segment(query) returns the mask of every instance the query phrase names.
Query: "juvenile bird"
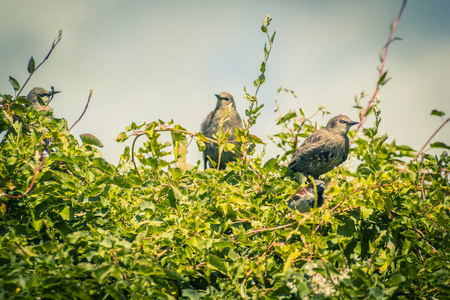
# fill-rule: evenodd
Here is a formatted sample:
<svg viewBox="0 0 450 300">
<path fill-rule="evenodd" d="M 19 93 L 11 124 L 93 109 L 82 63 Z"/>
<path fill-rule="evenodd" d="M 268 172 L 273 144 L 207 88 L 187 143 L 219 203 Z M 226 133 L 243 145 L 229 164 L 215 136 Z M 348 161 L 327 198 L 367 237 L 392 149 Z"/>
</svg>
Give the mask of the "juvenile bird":
<svg viewBox="0 0 450 300">
<path fill-rule="evenodd" d="M 322 206 L 324 201 L 323 195 L 326 187 L 326 183 L 321 180 L 315 180 L 316 187 L 317 191 L 317 204 L 315 205 L 316 196 L 314 186 L 312 182 L 311 182 L 306 186 L 299 189 L 296 193 L 292 195 L 288 201 L 288 207 L 292 209 L 292 210 L 296 210 L 300 212 L 309 212 L 311 208 L 315 206 L 318 208 Z"/>
<path fill-rule="evenodd" d="M 314 179 L 330 171 L 335 167 L 343 163 L 347 158 L 349 150 L 349 141 L 347 134 L 351 126 L 358 124 L 358 122 L 351 121 L 350 118 L 344 115 L 339 115 L 329 120 L 325 128 L 316 131 L 306 139 L 297 150 L 288 166 L 288 168 L 294 172 L 299 172 L 306 176 L 311 175 Z"/>
<path fill-rule="evenodd" d="M 41 99 L 46 105 L 50 99 L 51 96 L 57 93 L 59 93 L 59 91 L 51 91 L 51 92 L 41 87 L 36 87 L 31 90 L 27 96 L 28 101 L 30 101 L 35 109 L 39 111 L 43 110 L 48 111 L 52 111 L 53 109 L 52 107 L 45 105 L 46 106 L 41 105 L 38 99 L 38 95 Z"/>
<path fill-rule="evenodd" d="M 215 138 L 212 136 L 217 133 L 220 121 L 223 117 L 224 113 L 231 104 L 230 111 L 227 116 L 227 120 L 223 125 L 223 132 L 229 132 L 231 133 L 228 140 L 235 140 L 235 128 L 242 128 L 242 121 L 237 111 L 233 97 L 228 93 L 224 92 L 220 94 L 215 94 L 217 101 L 215 109 L 211 112 L 208 115 L 201 125 L 201 130 L 202 134 L 209 138 Z M 206 143 L 206 148 L 203 152 L 204 169 L 206 169 L 208 163 L 211 168 L 212 166 L 209 161 L 208 157 L 216 163 L 218 163 L 219 157 L 218 145 L 214 143 Z M 235 154 L 227 151 L 223 151 L 220 158 L 219 169 L 225 169 L 228 162 L 235 161 Z"/>
</svg>

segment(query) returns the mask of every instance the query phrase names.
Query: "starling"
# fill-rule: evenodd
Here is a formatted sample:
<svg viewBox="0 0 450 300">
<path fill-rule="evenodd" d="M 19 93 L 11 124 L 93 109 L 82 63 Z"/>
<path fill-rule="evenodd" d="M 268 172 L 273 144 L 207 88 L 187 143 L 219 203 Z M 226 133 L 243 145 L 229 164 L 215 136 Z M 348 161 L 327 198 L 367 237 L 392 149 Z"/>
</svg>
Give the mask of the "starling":
<svg viewBox="0 0 450 300">
<path fill-rule="evenodd" d="M 214 138 L 213 136 L 217 133 L 220 121 L 223 117 L 225 111 L 231 105 L 231 109 L 227 116 L 227 120 L 223 124 L 223 132 L 230 132 L 229 140 L 235 140 L 235 128 L 242 128 L 242 122 L 236 108 L 233 97 L 228 93 L 224 92 L 220 94 L 215 94 L 217 101 L 216 108 L 211 112 L 208 115 L 201 125 L 201 130 L 202 134 L 209 138 Z M 208 162 L 210 167 L 212 167 L 210 159 L 216 163 L 218 163 L 219 157 L 218 145 L 214 143 L 206 143 L 206 148 L 203 152 L 204 168 L 206 170 Z M 220 162 L 218 168 L 221 169 L 225 169 L 228 162 L 235 161 L 235 154 L 224 150 L 221 155 Z"/>
<path fill-rule="evenodd" d="M 300 188 L 296 193 L 292 195 L 288 201 L 288 207 L 294 210 L 301 212 L 309 212 L 311 207 L 312 209 L 315 205 L 315 199 L 316 201 L 314 186 L 311 181 L 307 186 Z M 321 180 L 315 180 L 316 187 L 317 191 L 317 203 L 316 207 L 320 207 L 323 205 L 324 199 L 323 195 L 326 187 L 325 183 Z"/>
<path fill-rule="evenodd" d="M 310 175 L 314 178 L 318 178 L 319 176 L 328 172 L 345 161 L 347 158 L 349 150 L 349 141 L 347 134 L 350 127 L 359 123 L 350 120 L 346 115 L 339 115 L 329 120 L 325 128 L 316 131 L 306 139 L 297 150 L 288 166 L 288 168 L 294 172 L 299 172 L 307 177 Z"/>
<path fill-rule="evenodd" d="M 27 96 L 27 98 L 32 104 L 32 105 L 36 110 L 41 111 L 45 110 L 46 111 L 53 111 L 52 107 L 46 105 L 44 106 L 39 102 L 38 97 L 39 96 L 44 103 L 47 104 L 53 94 L 59 93 L 59 91 L 52 91 L 50 92 L 45 89 L 41 87 L 36 87 L 31 90 Z"/>
</svg>

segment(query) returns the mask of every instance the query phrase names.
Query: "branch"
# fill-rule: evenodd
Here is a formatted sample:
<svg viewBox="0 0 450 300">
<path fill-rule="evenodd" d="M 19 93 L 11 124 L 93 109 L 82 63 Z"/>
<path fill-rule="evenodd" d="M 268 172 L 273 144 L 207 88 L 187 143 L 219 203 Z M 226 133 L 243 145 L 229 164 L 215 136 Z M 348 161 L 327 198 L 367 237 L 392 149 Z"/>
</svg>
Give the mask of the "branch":
<svg viewBox="0 0 450 300">
<path fill-rule="evenodd" d="M 60 29 L 59 32 L 58 36 L 53 42 L 50 50 L 46 56 L 40 64 L 32 71 L 30 73 L 27 79 L 19 91 L 15 98 L 16 99 L 17 99 L 32 76 L 40 67 L 49 57 L 57 45 L 61 40 L 62 36 L 62 29 Z"/>
<path fill-rule="evenodd" d="M 246 236 L 247 235 L 260 232 L 268 231 L 272 231 L 285 228 L 291 226 L 295 224 L 296 223 L 290 223 L 288 224 L 272 228 L 263 228 L 246 232 Z"/>
<path fill-rule="evenodd" d="M 86 105 L 81 115 L 76 122 L 72 125 L 68 131 L 69 131 L 81 120 L 85 113 L 87 109 L 91 99 L 92 93 L 93 95 L 93 90 L 91 89 L 89 93 L 88 100 Z"/>
<path fill-rule="evenodd" d="M 377 98 L 382 85 L 387 82 L 384 78 L 386 76 L 386 72 L 384 70 L 386 60 L 389 46 L 394 39 L 392 37 L 395 30 L 399 22 L 407 2 L 407 0 L 404 0 L 401 7 L 397 17 L 395 21 L 391 27 L 390 33 L 386 44 L 382 49 L 381 61 L 381 65 L 379 69 L 379 75 L 378 80 L 375 91 L 367 105 L 366 109 L 362 113 L 360 117 L 360 121 L 358 126 L 355 131 L 355 135 L 363 125 L 367 119 L 367 115 L 369 111 L 372 106 L 373 101 Z"/>
</svg>

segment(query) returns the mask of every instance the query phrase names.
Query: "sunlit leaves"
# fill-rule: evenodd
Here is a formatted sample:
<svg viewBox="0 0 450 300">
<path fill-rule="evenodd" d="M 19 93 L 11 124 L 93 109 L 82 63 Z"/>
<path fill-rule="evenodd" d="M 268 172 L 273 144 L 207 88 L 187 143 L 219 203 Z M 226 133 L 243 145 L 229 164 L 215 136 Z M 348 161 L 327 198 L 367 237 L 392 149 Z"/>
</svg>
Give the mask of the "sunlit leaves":
<svg viewBox="0 0 450 300">
<path fill-rule="evenodd" d="M 82 140 L 84 144 L 94 145 L 95 146 L 100 147 L 104 147 L 104 146 L 98 138 L 93 135 L 88 133 L 83 133 L 85 134 L 81 134 L 80 137 Z"/>
</svg>

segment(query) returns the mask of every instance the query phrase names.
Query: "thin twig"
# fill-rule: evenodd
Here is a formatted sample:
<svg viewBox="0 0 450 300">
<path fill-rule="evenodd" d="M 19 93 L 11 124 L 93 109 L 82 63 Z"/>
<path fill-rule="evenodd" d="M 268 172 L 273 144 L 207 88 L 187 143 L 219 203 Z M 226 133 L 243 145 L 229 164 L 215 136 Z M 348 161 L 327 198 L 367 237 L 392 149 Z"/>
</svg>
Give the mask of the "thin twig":
<svg viewBox="0 0 450 300">
<path fill-rule="evenodd" d="M 93 90 L 91 89 L 89 93 L 88 100 L 84 109 L 81 115 L 75 123 L 70 127 L 69 131 L 81 120 L 85 113 L 87 109 L 91 99 L 92 93 L 93 95 Z"/>
<path fill-rule="evenodd" d="M 247 235 L 260 232 L 268 231 L 272 231 L 285 228 L 291 226 L 295 224 L 296 223 L 290 223 L 288 224 L 272 228 L 263 228 L 246 232 L 246 236 Z"/>
<path fill-rule="evenodd" d="M 61 40 L 62 36 L 62 29 L 60 29 L 59 32 L 58 36 L 53 42 L 50 50 L 46 56 L 43 60 L 29 75 L 27 79 L 17 94 L 15 98 L 16 99 L 17 99 L 32 76 L 40 67 L 49 57 L 57 45 Z"/>
<path fill-rule="evenodd" d="M 431 136 L 426 142 L 420 150 L 414 157 L 412 160 L 414 161 L 420 154 L 422 154 L 425 148 L 439 131 L 450 121 L 450 118 L 449 118 L 443 122 Z"/>
</svg>

